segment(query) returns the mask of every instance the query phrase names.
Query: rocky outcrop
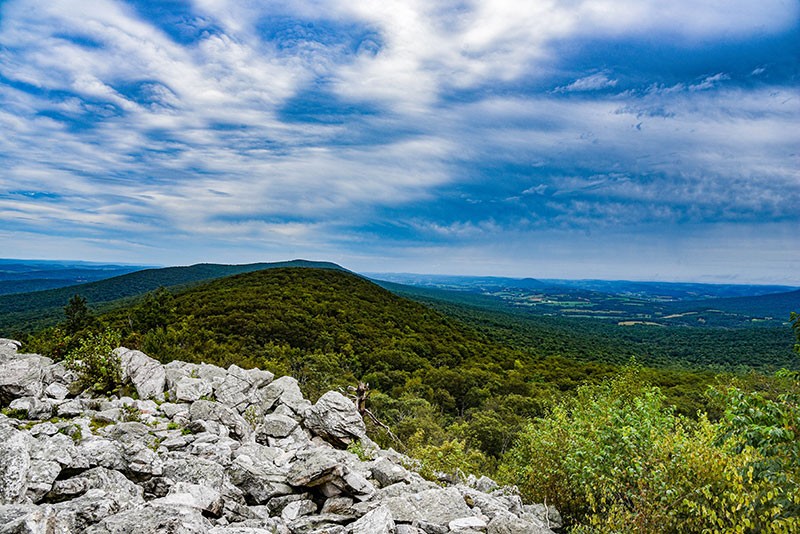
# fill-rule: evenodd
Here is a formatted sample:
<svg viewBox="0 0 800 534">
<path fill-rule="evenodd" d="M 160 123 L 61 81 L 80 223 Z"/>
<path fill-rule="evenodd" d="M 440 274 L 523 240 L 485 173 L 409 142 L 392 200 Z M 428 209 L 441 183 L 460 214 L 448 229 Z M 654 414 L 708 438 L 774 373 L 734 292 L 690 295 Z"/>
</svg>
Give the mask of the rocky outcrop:
<svg viewBox="0 0 800 534">
<path fill-rule="evenodd" d="M 88 533 L 330 534 L 547 533 L 561 524 L 557 512 L 542 505 L 524 505 L 513 489 L 501 488 L 487 477 L 472 478 L 444 487 L 425 479 L 409 467 L 414 463 L 396 452 L 381 450 L 367 437 L 364 423 L 352 402 L 338 392 L 325 393 L 314 405 L 302 396 L 297 381 L 290 377 L 274 378 L 270 372 L 172 362 L 164 366 L 139 351 L 117 348 L 124 374 L 140 397 L 100 398 L 70 394 L 75 377 L 59 364 L 37 355 L 18 353 L 19 343 L 0 338 L 0 397 L 5 415 L 0 415 L 0 534 L 45 532 L 57 534 Z M 355 455 L 345 449 L 356 440 L 368 457 Z"/>
</svg>

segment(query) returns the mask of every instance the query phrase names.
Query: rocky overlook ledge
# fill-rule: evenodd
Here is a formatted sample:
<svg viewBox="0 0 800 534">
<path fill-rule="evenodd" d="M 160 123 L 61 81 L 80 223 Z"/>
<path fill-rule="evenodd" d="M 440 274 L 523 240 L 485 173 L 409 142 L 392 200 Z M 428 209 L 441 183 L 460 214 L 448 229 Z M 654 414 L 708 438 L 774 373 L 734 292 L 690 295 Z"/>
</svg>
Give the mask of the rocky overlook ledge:
<svg viewBox="0 0 800 534">
<path fill-rule="evenodd" d="M 542 505 L 524 505 L 513 488 L 500 487 L 487 477 L 469 477 L 443 486 L 425 479 L 412 469 L 413 461 L 392 450 L 382 450 L 367 437 L 364 424 L 353 403 L 339 392 L 327 392 L 314 405 L 302 396 L 297 380 L 260 370 L 174 362 L 164 365 L 138 351 L 117 348 L 124 378 L 130 382 L 138 397 L 98 397 L 76 392 L 76 376 L 63 365 L 40 355 L 18 353 L 19 342 L 0 338 L 0 449 L 0 534 L 129 533 L 294 534 L 442 534 L 450 532 L 503 534 L 548 533 L 561 524 L 557 512 Z"/>
</svg>

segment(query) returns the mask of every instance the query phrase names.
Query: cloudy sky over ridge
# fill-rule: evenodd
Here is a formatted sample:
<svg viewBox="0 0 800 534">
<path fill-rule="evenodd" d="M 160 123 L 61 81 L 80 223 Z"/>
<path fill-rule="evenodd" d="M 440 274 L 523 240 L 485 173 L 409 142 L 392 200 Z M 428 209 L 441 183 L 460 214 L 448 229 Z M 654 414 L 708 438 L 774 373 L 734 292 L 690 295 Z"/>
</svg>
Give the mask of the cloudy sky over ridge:
<svg viewBox="0 0 800 534">
<path fill-rule="evenodd" d="M 234 263 L 304 258 L 336 261 L 355 270 L 560 277 L 800 283 L 800 89 L 800 3 L 795 0 L 686 0 L 376 1 L 330 0 L 279 2 L 238 0 L 152 1 L 0 0 L 0 242 L 4 257 L 180 264 L 207 261 Z"/>
</svg>

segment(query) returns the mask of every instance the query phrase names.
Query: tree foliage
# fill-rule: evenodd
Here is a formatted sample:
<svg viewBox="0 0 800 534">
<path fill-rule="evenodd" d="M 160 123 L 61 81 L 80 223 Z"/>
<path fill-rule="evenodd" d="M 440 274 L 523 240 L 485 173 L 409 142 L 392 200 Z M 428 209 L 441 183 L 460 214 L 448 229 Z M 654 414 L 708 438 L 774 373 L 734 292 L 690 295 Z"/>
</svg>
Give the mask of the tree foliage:
<svg viewBox="0 0 800 534">
<path fill-rule="evenodd" d="M 83 388 L 98 393 L 109 394 L 116 391 L 122 384 L 122 374 L 118 356 L 112 351 L 120 345 L 120 335 L 116 330 L 107 329 L 98 333 L 89 333 L 80 339 L 77 348 L 69 352 L 64 359 L 64 363 L 67 368 L 76 372 Z"/>
<path fill-rule="evenodd" d="M 800 525 L 800 461 L 800 446 L 796 437 L 800 418 L 795 385 L 787 384 L 787 391 L 774 400 L 736 388 L 718 389 L 715 394 L 725 407 L 723 418 L 712 423 L 703 415 L 696 422 L 677 415 L 665 404 L 662 392 L 643 383 L 636 369 L 600 385 L 580 387 L 574 399 L 558 404 L 548 416 L 532 421 L 503 460 L 500 471 L 506 482 L 516 483 L 527 497 L 538 502 L 544 500 L 557 506 L 576 527 L 574 531 L 625 532 L 796 532 Z"/>
<path fill-rule="evenodd" d="M 75 293 L 64 308 L 65 321 L 61 324 L 68 335 L 72 335 L 92 326 L 95 322 L 95 318 L 89 309 L 85 298 Z"/>
</svg>

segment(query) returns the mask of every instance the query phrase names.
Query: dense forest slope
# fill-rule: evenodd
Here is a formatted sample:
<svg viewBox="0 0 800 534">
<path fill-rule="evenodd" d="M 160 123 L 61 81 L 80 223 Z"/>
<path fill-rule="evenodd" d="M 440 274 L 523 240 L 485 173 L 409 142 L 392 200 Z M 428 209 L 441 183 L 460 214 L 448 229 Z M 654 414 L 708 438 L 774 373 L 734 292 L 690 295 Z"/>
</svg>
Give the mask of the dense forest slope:
<svg viewBox="0 0 800 534">
<path fill-rule="evenodd" d="M 32 332 L 43 327 L 52 325 L 62 318 L 64 305 L 75 293 L 83 296 L 93 308 L 122 299 L 139 296 L 161 287 L 177 288 L 212 279 L 265 269 L 285 267 L 311 267 L 337 269 L 344 269 L 334 263 L 295 260 L 286 262 L 246 264 L 242 265 L 198 264 L 190 266 L 147 269 L 99 281 L 55 289 L 25 293 L 20 293 L 0 296 L 0 330 L 8 335 Z"/>
<path fill-rule="evenodd" d="M 543 356 L 561 355 L 573 359 L 623 364 L 634 358 L 647 366 L 668 367 L 672 366 L 734 370 L 738 367 L 772 371 L 782 368 L 800 368 L 800 362 L 792 351 L 794 340 L 791 329 L 786 326 L 756 326 L 744 328 L 728 328 L 642 325 L 624 326 L 600 320 L 536 315 L 491 296 L 471 293 L 409 286 L 380 281 L 381 286 L 397 294 L 423 303 L 476 329 L 495 342 Z M 736 299 L 715 299 L 714 302 L 768 299 L 783 294 Z M 800 302 L 795 302 L 794 309 L 800 309 Z"/>
</svg>

